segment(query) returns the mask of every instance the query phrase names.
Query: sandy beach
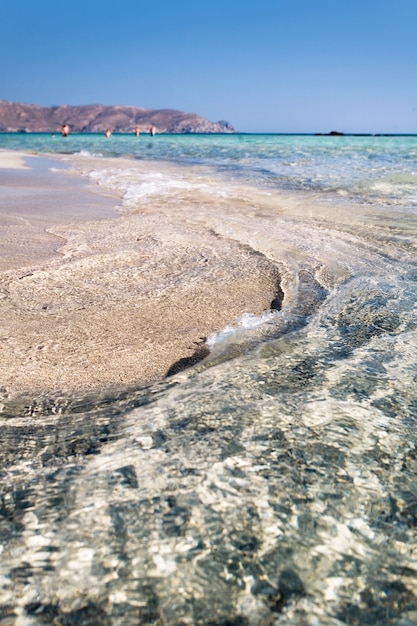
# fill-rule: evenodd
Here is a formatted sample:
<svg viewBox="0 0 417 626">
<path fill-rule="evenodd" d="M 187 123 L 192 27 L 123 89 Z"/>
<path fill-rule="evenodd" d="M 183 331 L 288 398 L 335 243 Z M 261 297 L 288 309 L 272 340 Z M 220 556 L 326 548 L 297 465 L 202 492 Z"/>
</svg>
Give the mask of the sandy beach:
<svg viewBox="0 0 417 626">
<path fill-rule="evenodd" d="M 137 212 L 120 212 L 121 198 L 94 185 L 86 178 L 67 171 L 62 161 L 4 151 L 0 153 L 0 222 L 1 226 L 0 297 L 2 336 L 0 351 L 0 379 L 3 398 L 35 394 L 70 394 L 143 385 L 163 378 L 176 362 L 205 355 L 204 338 L 217 331 L 245 312 L 259 314 L 268 309 L 275 296 L 279 279 L 276 267 L 265 258 L 247 247 L 222 237 L 191 219 L 194 204 L 184 207 L 180 216 L 166 206 L 162 213 L 159 203 L 150 203 Z"/>
<path fill-rule="evenodd" d="M 29 153 L 2 159 L 0 194 L 1 239 L 8 247 L 0 271 L 0 462 L 2 486 L 0 496 L 0 623 L 9 626 L 48 624 L 106 626 L 228 624 L 298 626 L 302 624 L 416 624 L 417 588 L 416 442 L 417 404 L 417 252 L 417 142 L 415 137 L 225 136 L 159 136 L 153 140 L 126 135 L 70 137 L 2 136 L 3 145 Z M 208 345 L 214 349 L 195 369 L 177 369 L 204 355 Z"/>
</svg>

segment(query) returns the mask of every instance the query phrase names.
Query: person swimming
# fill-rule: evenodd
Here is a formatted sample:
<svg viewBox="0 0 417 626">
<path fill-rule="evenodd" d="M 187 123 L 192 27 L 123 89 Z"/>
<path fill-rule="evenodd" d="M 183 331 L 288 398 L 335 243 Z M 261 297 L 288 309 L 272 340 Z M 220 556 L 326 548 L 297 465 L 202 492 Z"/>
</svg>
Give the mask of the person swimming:
<svg viewBox="0 0 417 626">
<path fill-rule="evenodd" d="M 152 124 L 149 130 L 150 135 L 153 136 L 155 135 L 156 131 L 156 127 L 153 125 Z"/>
<path fill-rule="evenodd" d="M 106 129 L 105 134 L 105 135 L 107 138 L 111 137 L 111 133 L 112 134 L 110 130 L 108 129 Z"/>
<path fill-rule="evenodd" d="M 69 133 L 69 126 L 67 124 L 63 124 L 61 128 L 61 134 L 63 137 L 67 137 Z"/>
</svg>

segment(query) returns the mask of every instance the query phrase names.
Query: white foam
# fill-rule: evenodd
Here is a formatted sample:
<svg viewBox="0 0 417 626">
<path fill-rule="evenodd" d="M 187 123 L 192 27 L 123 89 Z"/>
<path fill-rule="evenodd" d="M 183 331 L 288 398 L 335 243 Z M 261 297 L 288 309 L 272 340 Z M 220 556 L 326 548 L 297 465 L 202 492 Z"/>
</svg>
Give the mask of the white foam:
<svg viewBox="0 0 417 626">
<path fill-rule="evenodd" d="M 89 150 L 84 150 L 86 149 L 82 150 L 77 153 L 76 154 L 80 156 L 91 157 L 103 158 L 103 154 L 98 152 L 93 152 Z"/>
<path fill-rule="evenodd" d="M 236 335 L 240 332 L 254 330 L 266 323 L 274 319 L 277 315 L 278 311 L 265 311 L 262 315 L 258 316 L 252 313 L 244 313 L 233 322 L 220 331 L 212 334 L 207 338 L 206 343 L 210 350 L 211 349 Z"/>
<path fill-rule="evenodd" d="M 88 176 L 96 183 L 101 186 L 115 190 L 122 194 L 125 207 L 130 208 L 142 203 L 146 200 L 158 196 L 164 196 L 183 191 L 187 192 L 192 191 L 203 191 L 206 193 L 213 193 L 213 189 L 204 183 L 191 180 L 170 174 L 152 171 L 145 173 L 135 168 L 107 168 L 105 169 L 94 169 L 88 172 Z M 221 190 L 215 190 L 216 196 Z"/>
</svg>

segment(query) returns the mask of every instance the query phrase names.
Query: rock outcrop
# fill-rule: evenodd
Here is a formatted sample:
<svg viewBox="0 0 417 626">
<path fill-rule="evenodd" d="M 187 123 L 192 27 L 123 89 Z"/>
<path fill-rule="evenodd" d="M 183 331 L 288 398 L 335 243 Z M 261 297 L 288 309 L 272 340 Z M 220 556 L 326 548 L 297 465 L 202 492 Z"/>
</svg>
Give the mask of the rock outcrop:
<svg viewBox="0 0 417 626">
<path fill-rule="evenodd" d="M 345 133 L 338 131 L 337 131 L 334 130 L 327 133 L 315 133 L 316 136 L 344 136 Z"/>
<path fill-rule="evenodd" d="M 136 126 L 141 131 L 147 132 L 150 126 L 155 126 L 158 133 L 232 133 L 236 131 L 227 121 L 212 122 L 194 113 L 187 113 L 176 110 L 166 109 L 158 110 L 127 106 L 85 105 L 76 106 L 64 105 L 47 107 L 31 104 L 14 103 L 0 100 L 0 132 L 59 132 L 63 124 L 67 124 L 72 132 L 90 133 L 101 132 L 108 128 L 113 132 L 132 132 Z"/>
</svg>

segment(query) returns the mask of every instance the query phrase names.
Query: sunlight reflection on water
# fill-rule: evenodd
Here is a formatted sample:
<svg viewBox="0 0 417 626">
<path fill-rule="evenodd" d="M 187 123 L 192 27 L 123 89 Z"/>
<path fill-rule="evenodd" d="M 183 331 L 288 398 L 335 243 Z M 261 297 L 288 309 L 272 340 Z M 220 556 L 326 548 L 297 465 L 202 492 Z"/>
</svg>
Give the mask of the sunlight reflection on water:
<svg viewBox="0 0 417 626">
<path fill-rule="evenodd" d="M 4 399 L 1 416 L 0 577 L 0 625 L 125 626 L 130 624 L 335 626 L 352 625 L 410 626 L 417 622 L 417 497 L 416 476 L 417 364 L 415 223 L 412 212 L 353 205 L 348 214 L 345 204 L 308 204 L 306 194 L 290 202 L 248 189 L 234 187 L 220 195 L 199 192 L 193 215 L 221 236 L 235 238 L 278 262 L 283 278 L 283 308 L 267 315 L 262 323 L 237 324 L 213 339 L 211 354 L 195 366 L 148 387 L 73 398 L 61 397 Z M 183 209 L 184 191 L 180 185 L 160 206 L 170 202 L 178 213 Z"/>
</svg>

